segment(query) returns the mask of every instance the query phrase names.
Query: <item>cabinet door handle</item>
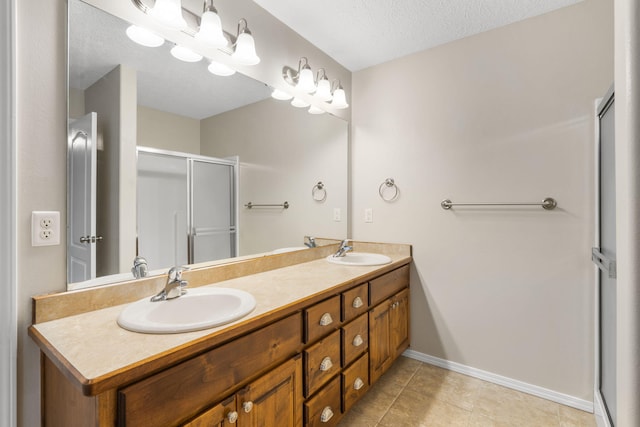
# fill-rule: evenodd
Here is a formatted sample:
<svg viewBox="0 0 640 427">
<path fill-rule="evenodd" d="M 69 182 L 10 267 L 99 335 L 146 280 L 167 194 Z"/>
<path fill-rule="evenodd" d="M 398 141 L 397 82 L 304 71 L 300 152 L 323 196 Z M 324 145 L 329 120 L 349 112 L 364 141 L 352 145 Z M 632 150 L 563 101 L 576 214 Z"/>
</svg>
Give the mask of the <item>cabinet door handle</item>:
<svg viewBox="0 0 640 427">
<path fill-rule="evenodd" d="M 329 370 L 333 367 L 333 364 L 330 357 L 326 356 L 321 362 L 320 367 L 320 371 L 325 372 Z"/>
<path fill-rule="evenodd" d="M 324 313 L 321 318 L 319 323 L 321 327 L 322 326 L 326 326 L 334 322 L 330 313 Z"/>
<path fill-rule="evenodd" d="M 237 422 L 238 418 L 238 414 L 236 411 L 232 411 L 227 414 L 227 419 L 229 423 L 233 424 Z"/>
<path fill-rule="evenodd" d="M 242 406 L 245 413 L 250 413 L 253 408 L 253 402 L 249 401 L 245 402 L 244 402 Z"/>
<path fill-rule="evenodd" d="M 364 304 L 362 300 L 358 295 L 353 301 L 352 303 L 352 307 L 357 309 L 358 308 L 362 307 Z"/>
<path fill-rule="evenodd" d="M 327 423 L 333 416 L 334 414 L 330 406 L 328 406 L 323 409 L 323 410 L 320 417 L 320 421 L 323 423 Z"/>
<path fill-rule="evenodd" d="M 363 344 L 364 340 L 363 340 L 361 335 L 359 334 L 355 336 L 352 342 L 352 345 L 356 347 L 357 347 Z"/>
<path fill-rule="evenodd" d="M 360 390 L 364 385 L 364 381 L 359 377 L 354 381 L 353 386 L 353 388 L 356 390 Z"/>
</svg>

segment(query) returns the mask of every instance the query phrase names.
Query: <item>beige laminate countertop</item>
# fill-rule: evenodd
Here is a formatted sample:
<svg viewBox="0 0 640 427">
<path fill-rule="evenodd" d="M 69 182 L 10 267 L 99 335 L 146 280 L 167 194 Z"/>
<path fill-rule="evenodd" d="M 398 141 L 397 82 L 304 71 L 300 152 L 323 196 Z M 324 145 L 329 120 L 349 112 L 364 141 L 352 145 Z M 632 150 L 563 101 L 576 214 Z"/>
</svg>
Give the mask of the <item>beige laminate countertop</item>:
<svg viewBox="0 0 640 427">
<path fill-rule="evenodd" d="M 204 350 L 292 313 L 329 295 L 331 290 L 337 292 L 409 263 L 411 259 L 409 255 L 389 253 L 393 263 L 381 266 L 345 266 L 332 264 L 321 259 L 219 282 L 209 286 L 234 288 L 249 292 L 255 297 L 256 307 L 250 314 L 239 320 L 222 326 L 194 332 L 171 334 L 143 334 L 129 331 L 117 326 L 117 317 L 127 304 L 119 305 L 36 324 L 30 327 L 30 335 L 50 359 L 70 378 L 75 378 L 86 395 L 93 395 L 142 375 L 150 373 Z"/>
</svg>

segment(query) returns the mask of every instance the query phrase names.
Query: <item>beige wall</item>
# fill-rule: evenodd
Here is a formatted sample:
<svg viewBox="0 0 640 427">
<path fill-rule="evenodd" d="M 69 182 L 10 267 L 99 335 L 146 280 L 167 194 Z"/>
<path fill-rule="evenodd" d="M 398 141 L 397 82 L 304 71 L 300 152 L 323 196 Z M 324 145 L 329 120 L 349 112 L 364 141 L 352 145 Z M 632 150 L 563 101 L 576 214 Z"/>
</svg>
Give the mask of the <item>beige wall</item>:
<svg viewBox="0 0 640 427">
<path fill-rule="evenodd" d="M 201 121 L 202 155 L 222 158 L 238 155 L 240 160 L 239 185 L 239 222 L 240 226 L 239 255 L 259 253 L 280 248 L 303 245 L 302 237 L 306 235 L 339 239 L 347 237 L 348 123 L 331 115 L 314 115 L 307 113 L 306 109 L 297 109 L 285 102 L 268 99 L 257 103 L 206 119 Z M 256 203 L 278 204 L 287 201 L 290 205 L 290 209 L 247 209 L 242 206 L 250 201 Z M 311 190 L 320 180 L 326 185 L 327 199 L 320 202 L 312 200 Z M 333 212 L 336 207 L 343 213 L 340 221 L 334 221 Z"/>
<path fill-rule="evenodd" d="M 593 269 L 590 259 L 594 225 L 593 205 L 594 100 L 603 95 L 613 80 L 613 5 L 607 0 L 590 1 L 354 73 L 352 126 L 353 238 L 363 240 L 413 243 L 415 264 L 412 286 L 412 350 L 465 365 L 592 402 L 593 378 Z M 442 210 L 440 202 L 448 197 L 455 202 L 537 201 L 549 196 L 556 198 L 560 207 L 553 212 L 536 208 L 464 209 Z M 402 193 L 398 201 L 389 204 L 379 199 L 376 189 L 388 177 L 394 178 Z M 373 208 L 374 223 L 362 222 L 364 208 Z"/>
<path fill-rule="evenodd" d="M 169 113 L 139 105 L 137 112 L 137 144 L 141 146 L 167 150 L 183 152 L 195 154 L 200 154 L 200 120 Z"/>
<path fill-rule="evenodd" d="M 37 348 L 27 336 L 27 328 L 31 321 L 31 295 L 62 290 L 66 289 L 66 265 L 65 260 L 66 234 L 62 232 L 60 246 L 30 247 L 30 216 L 32 210 L 56 210 L 61 212 L 61 218 L 66 218 L 66 68 L 65 57 L 66 29 L 66 1 L 60 0 L 43 2 L 36 0 L 16 1 L 17 12 L 16 85 L 17 109 L 16 116 L 18 198 L 17 217 L 18 270 L 17 297 L 18 325 L 18 425 L 27 427 L 40 425 L 39 403 L 39 353 Z"/>
</svg>

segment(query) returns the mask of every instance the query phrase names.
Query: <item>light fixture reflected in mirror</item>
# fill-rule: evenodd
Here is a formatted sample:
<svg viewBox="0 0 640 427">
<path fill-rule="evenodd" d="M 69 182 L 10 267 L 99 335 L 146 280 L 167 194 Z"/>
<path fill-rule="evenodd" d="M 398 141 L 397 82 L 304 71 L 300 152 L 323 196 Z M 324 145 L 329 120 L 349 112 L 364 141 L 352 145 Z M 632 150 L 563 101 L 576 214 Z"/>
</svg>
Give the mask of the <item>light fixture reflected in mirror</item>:
<svg viewBox="0 0 640 427">
<path fill-rule="evenodd" d="M 197 62 L 201 60 L 203 56 L 185 47 L 179 45 L 175 45 L 170 51 L 171 55 L 180 60 L 186 62 Z"/>
<path fill-rule="evenodd" d="M 175 29 L 180 29 L 184 28 L 188 25 L 182 15 L 182 6 L 180 0 L 156 0 L 155 4 L 148 14 L 165 26 Z"/>
<path fill-rule="evenodd" d="M 260 62 L 260 58 L 257 56 L 255 48 L 255 42 L 247 24 L 247 21 L 243 18 L 238 22 L 237 38 L 235 44 L 235 49 L 231 56 L 238 64 L 245 65 L 255 65 Z"/>
<path fill-rule="evenodd" d="M 218 48 L 226 47 L 228 45 L 228 41 L 224 35 L 223 32 L 220 18 L 216 10 L 213 5 L 213 1 L 209 0 L 209 2 L 205 2 L 204 13 L 203 11 L 199 30 L 194 37 L 195 39 L 204 44 L 211 47 Z"/>
<path fill-rule="evenodd" d="M 291 105 L 298 108 L 305 108 L 310 106 L 310 104 L 302 99 L 295 96 L 291 102 Z"/>
<path fill-rule="evenodd" d="M 126 29 L 126 33 L 129 38 L 136 43 L 146 47 L 158 47 L 164 44 L 165 40 L 161 37 L 144 28 L 135 25 L 131 25 Z"/>
<path fill-rule="evenodd" d="M 325 111 L 318 107 L 314 105 L 311 105 L 308 111 L 311 114 L 319 115 L 325 113 Z"/>
<path fill-rule="evenodd" d="M 212 74 L 225 77 L 233 75 L 236 71 L 232 68 L 222 63 L 215 61 L 211 61 L 208 67 L 208 71 Z"/>
<path fill-rule="evenodd" d="M 284 91 L 278 89 L 274 89 L 271 94 L 272 98 L 279 100 L 289 100 L 293 98 L 293 95 L 290 94 Z"/>
</svg>

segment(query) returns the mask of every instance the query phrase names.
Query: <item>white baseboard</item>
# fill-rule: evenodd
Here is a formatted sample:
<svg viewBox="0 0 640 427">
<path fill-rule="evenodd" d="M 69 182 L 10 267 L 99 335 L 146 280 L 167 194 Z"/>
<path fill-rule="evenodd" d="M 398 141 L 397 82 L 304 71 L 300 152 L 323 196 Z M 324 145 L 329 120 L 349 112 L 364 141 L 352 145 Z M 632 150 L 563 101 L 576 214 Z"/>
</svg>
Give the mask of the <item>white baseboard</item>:
<svg viewBox="0 0 640 427">
<path fill-rule="evenodd" d="M 454 362 L 421 353 L 414 350 L 406 350 L 403 355 L 410 358 L 466 375 L 509 388 L 552 401 L 561 404 L 592 413 L 594 412 L 594 404 L 592 402 L 524 382 Z"/>
</svg>

